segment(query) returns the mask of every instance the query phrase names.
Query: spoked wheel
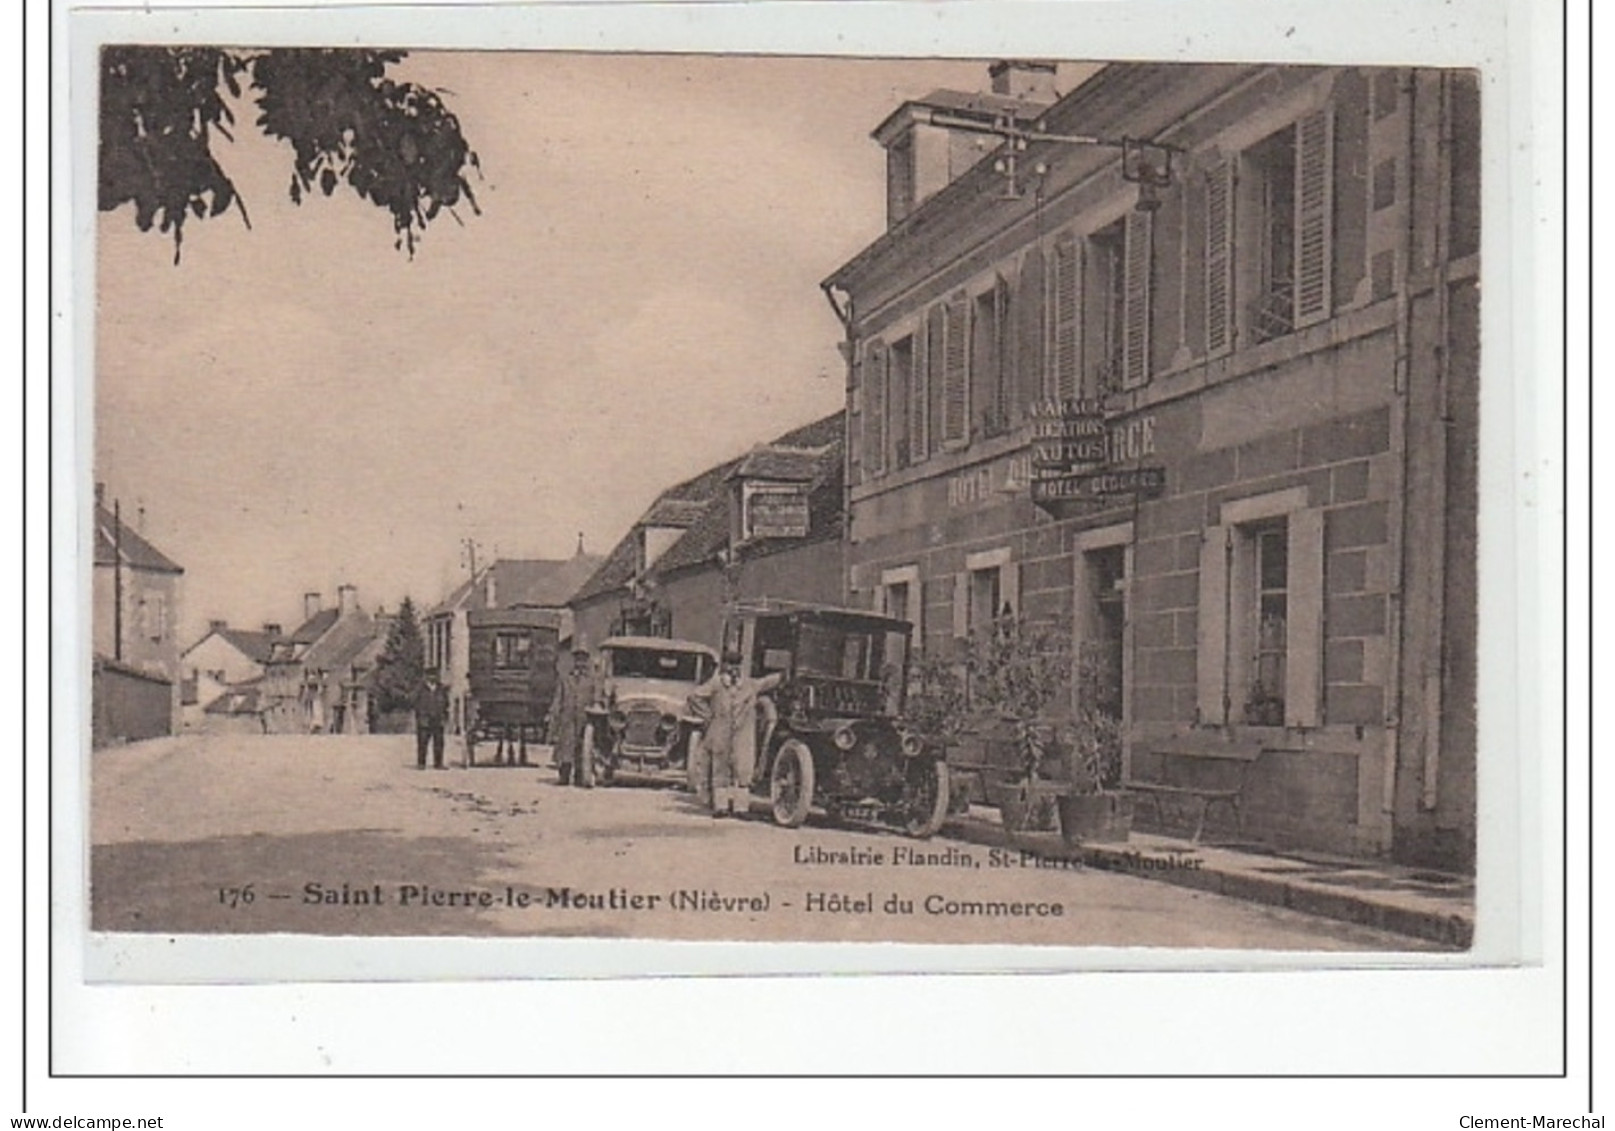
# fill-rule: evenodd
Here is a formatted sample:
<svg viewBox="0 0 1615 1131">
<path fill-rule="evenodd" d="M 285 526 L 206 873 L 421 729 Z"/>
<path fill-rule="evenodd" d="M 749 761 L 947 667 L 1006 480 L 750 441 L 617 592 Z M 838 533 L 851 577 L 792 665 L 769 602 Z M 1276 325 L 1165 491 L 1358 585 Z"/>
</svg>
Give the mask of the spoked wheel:
<svg viewBox="0 0 1615 1131">
<path fill-rule="evenodd" d="M 938 758 L 927 765 L 911 767 L 910 774 L 913 779 L 904 827 L 909 836 L 921 839 L 929 838 L 940 830 L 948 815 L 950 799 L 948 766 Z"/>
<path fill-rule="evenodd" d="M 811 807 L 815 782 L 813 761 L 809 750 L 801 742 L 791 741 L 783 746 L 776 757 L 770 777 L 770 793 L 773 817 L 778 824 L 785 827 L 798 827 L 805 821 Z"/>
</svg>

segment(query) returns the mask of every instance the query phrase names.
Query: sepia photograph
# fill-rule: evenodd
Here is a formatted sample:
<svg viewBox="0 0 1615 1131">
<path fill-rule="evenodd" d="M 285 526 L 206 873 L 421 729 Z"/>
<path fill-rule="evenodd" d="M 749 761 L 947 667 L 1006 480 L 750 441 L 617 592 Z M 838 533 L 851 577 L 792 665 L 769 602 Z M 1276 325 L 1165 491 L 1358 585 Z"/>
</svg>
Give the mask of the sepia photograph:
<svg viewBox="0 0 1615 1131">
<path fill-rule="evenodd" d="M 95 935 L 265 935 L 843 942 L 1438 954 L 1468 952 L 1475 936 L 1480 423 L 1481 73 L 1415 66 L 619 53 L 106 43 L 98 48 L 93 385 L 87 681 L 88 929 Z"/>
</svg>

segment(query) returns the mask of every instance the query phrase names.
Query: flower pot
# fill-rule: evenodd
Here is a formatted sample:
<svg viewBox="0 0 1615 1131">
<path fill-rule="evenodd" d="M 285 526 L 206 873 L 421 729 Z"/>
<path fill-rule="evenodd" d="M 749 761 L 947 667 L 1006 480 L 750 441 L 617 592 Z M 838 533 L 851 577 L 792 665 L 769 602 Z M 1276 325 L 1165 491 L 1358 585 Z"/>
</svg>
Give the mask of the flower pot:
<svg viewBox="0 0 1615 1131">
<path fill-rule="evenodd" d="M 1125 843 L 1130 839 L 1134 810 L 1134 799 L 1127 793 L 1074 793 L 1058 798 L 1058 808 L 1062 838 L 1070 845 L 1086 842 L 1105 843 Z"/>
</svg>

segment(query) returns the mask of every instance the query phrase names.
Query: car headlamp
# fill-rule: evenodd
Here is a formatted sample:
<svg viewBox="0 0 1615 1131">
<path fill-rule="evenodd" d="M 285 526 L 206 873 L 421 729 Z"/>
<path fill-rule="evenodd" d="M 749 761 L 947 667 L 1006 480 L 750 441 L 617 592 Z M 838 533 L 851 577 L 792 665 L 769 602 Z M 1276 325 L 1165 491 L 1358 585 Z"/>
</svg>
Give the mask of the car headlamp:
<svg viewBox="0 0 1615 1131">
<path fill-rule="evenodd" d="M 916 734 L 907 733 L 902 736 L 900 749 L 903 755 L 910 758 L 916 757 L 923 753 L 924 745 L 922 741 Z"/>
<path fill-rule="evenodd" d="M 842 726 L 834 732 L 832 739 L 836 747 L 845 752 L 853 749 L 857 740 L 856 735 L 851 726 Z"/>
<path fill-rule="evenodd" d="M 626 728 L 627 724 L 627 715 L 620 710 L 613 709 L 608 716 L 609 725 L 615 730 L 621 730 Z"/>
</svg>

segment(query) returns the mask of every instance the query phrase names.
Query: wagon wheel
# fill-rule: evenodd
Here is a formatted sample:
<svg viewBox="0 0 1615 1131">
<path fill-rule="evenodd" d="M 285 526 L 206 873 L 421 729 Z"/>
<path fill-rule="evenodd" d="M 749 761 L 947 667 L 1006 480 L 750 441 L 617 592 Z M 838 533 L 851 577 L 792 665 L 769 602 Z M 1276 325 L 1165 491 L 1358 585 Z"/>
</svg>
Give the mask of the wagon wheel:
<svg viewBox="0 0 1615 1131">
<path fill-rule="evenodd" d="M 799 741 L 789 741 L 782 747 L 776 757 L 770 777 L 770 794 L 774 819 L 781 826 L 794 828 L 800 826 L 808 816 L 814 792 L 815 780 L 813 760 L 808 749 Z"/>
<path fill-rule="evenodd" d="M 918 780 L 909 798 L 904 828 L 911 837 L 926 839 L 938 832 L 946 820 L 949 812 L 950 796 L 948 767 L 943 760 L 937 759 L 917 770 Z"/>
</svg>

